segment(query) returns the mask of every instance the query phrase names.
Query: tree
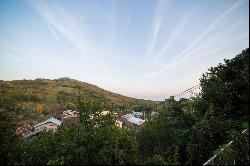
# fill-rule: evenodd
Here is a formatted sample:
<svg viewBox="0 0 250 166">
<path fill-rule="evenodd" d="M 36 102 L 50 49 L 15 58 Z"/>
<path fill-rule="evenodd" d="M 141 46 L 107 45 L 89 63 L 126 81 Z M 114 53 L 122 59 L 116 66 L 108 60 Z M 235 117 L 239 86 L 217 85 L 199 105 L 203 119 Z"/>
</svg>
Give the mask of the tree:
<svg viewBox="0 0 250 166">
<path fill-rule="evenodd" d="M 165 158 L 159 155 L 154 155 L 153 157 L 145 162 L 146 165 L 167 165 L 167 162 L 163 159 Z"/>
<path fill-rule="evenodd" d="M 207 120 L 203 120 L 199 122 L 193 126 L 188 134 L 188 136 L 186 142 L 186 146 L 187 160 L 186 164 L 191 165 L 198 165 L 202 164 L 212 156 L 214 150 L 220 145 L 224 144 L 226 141 L 226 131 L 224 127 L 224 123 L 217 118 Z"/>
<path fill-rule="evenodd" d="M 17 126 L 14 122 L 13 118 L 10 117 L 7 112 L 1 111 L 0 112 L 0 163 L 3 164 L 18 164 L 18 163 L 20 160 L 20 139 L 15 133 L 16 128 Z"/>
<path fill-rule="evenodd" d="M 202 78 L 200 79 L 202 90 L 202 98 L 212 104 L 214 108 L 220 116 L 227 118 L 235 118 L 233 119 L 243 118 L 247 121 L 249 114 L 249 104 L 248 106 L 249 100 L 249 49 L 247 49 L 242 51 L 242 53 L 238 55 L 234 58 L 230 60 L 225 60 L 225 64 L 220 64 L 216 67 L 209 68 L 209 72 L 202 75 Z"/>
<path fill-rule="evenodd" d="M 162 155 L 169 158 L 178 158 L 180 154 L 177 154 L 179 150 L 175 150 L 183 147 L 180 147 L 184 144 L 186 139 L 188 135 L 189 129 L 193 125 L 194 121 L 191 115 L 182 110 L 180 102 L 176 101 L 173 97 L 171 97 L 165 101 L 164 106 L 157 116 L 145 124 L 138 136 L 138 139 L 140 143 L 140 150 L 144 158 L 150 157 L 150 156 L 158 154 L 158 155 Z M 177 160 L 169 160 L 168 164 L 173 164 L 177 162 Z"/>
</svg>

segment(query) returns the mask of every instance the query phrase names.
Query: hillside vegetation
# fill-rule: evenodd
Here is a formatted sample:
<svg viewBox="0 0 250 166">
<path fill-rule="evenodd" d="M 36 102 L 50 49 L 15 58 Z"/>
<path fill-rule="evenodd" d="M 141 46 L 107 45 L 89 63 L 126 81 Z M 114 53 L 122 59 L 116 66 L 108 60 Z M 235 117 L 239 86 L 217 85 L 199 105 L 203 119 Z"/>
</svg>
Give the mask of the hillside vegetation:
<svg viewBox="0 0 250 166">
<path fill-rule="evenodd" d="M 103 109 L 114 111 L 120 113 L 132 110 L 137 110 L 143 107 L 149 109 L 154 108 L 157 104 L 157 102 L 146 100 L 132 98 L 124 96 L 105 90 L 93 85 L 87 83 L 65 77 L 53 80 L 46 79 L 26 80 L 0 81 L 0 109 L 4 109 L 9 111 L 19 118 L 20 121 L 28 121 L 32 123 L 38 122 L 51 116 L 59 116 L 63 110 L 70 109 L 77 109 L 76 106 L 78 97 L 83 98 L 81 99 L 96 101 L 103 105 Z M 40 107 L 42 114 L 37 113 Z"/>
</svg>

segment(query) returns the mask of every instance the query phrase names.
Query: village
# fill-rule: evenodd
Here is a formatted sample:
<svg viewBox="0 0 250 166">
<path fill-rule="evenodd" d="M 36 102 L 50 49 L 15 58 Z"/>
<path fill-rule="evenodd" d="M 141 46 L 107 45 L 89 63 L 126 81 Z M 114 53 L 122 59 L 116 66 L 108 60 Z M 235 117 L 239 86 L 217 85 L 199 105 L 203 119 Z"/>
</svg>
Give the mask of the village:
<svg viewBox="0 0 250 166">
<path fill-rule="evenodd" d="M 16 134 L 20 135 L 25 139 L 30 138 L 42 132 L 51 132 L 55 133 L 57 130 L 59 126 L 67 124 L 75 124 L 79 121 L 80 114 L 78 111 L 70 110 L 65 110 L 60 117 L 62 118 L 60 120 L 53 117 L 50 118 L 46 120 L 32 126 L 29 124 L 24 124 L 16 129 Z M 134 131 L 138 131 L 143 125 L 147 119 L 145 119 L 145 112 L 135 112 L 129 113 L 118 117 L 118 113 L 111 113 L 108 111 L 102 111 L 100 116 L 105 116 L 109 114 L 111 114 L 115 121 L 116 126 L 120 127 L 121 128 L 133 129 Z M 154 111 L 151 115 L 151 116 L 155 114 L 155 112 Z"/>
</svg>

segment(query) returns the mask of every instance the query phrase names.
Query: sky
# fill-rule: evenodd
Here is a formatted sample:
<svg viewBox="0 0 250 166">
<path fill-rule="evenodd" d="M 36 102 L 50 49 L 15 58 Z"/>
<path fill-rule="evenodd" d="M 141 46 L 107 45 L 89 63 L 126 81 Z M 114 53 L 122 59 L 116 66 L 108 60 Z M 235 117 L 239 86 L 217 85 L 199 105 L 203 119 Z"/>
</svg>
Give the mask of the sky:
<svg viewBox="0 0 250 166">
<path fill-rule="evenodd" d="M 68 77 L 93 84 L 107 90 L 131 97 L 154 100 L 164 100 L 170 96 L 175 95 L 198 84 L 200 76 L 211 67 L 216 65 L 224 60 L 233 58 L 243 50 L 249 47 L 249 0 L 243 0 L 49 0 L 45 1 L 39 0 L 0 0 L 0 80 L 11 80 L 45 78 L 54 79 L 62 77 Z"/>
</svg>

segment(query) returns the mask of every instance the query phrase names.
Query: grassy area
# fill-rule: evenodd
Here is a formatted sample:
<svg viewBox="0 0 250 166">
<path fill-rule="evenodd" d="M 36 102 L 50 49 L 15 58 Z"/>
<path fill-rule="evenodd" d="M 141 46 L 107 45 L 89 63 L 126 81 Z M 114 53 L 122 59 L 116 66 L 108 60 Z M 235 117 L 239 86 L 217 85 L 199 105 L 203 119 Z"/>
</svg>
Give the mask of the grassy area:
<svg viewBox="0 0 250 166">
<path fill-rule="evenodd" d="M 57 97 L 59 92 L 62 91 L 69 93 L 74 93 L 75 89 L 70 87 L 56 87 L 50 91 L 49 92 L 47 96 L 47 102 L 48 104 L 57 103 Z"/>
</svg>

